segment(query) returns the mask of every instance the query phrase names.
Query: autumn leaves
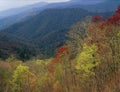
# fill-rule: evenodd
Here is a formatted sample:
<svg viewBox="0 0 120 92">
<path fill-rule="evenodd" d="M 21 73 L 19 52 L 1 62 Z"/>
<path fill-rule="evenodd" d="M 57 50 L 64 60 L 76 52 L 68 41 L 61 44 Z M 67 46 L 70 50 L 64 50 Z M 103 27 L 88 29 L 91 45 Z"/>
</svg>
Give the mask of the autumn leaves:
<svg viewBox="0 0 120 92">
<path fill-rule="evenodd" d="M 95 16 L 92 20 L 91 17 L 87 17 L 85 21 L 77 23 L 76 25 L 72 27 L 71 31 L 68 34 L 69 40 L 67 40 L 65 45 L 60 47 L 56 50 L 55 56 L 51 58 L 42 60 L 36 59 L 31 60 L 27 62 L 22 63 L 24 62 L 19 61 L 12 57 L 7 59 L 6 61 L 1 61 L 0 64 L 0 92 L 119 92 L 120 90 L 120 57 L 120 7 L 118 7 L 117 11 L 112 16 L 107 19 L 102 19 L 104 18 L 100 15 Z"/>
</svg>

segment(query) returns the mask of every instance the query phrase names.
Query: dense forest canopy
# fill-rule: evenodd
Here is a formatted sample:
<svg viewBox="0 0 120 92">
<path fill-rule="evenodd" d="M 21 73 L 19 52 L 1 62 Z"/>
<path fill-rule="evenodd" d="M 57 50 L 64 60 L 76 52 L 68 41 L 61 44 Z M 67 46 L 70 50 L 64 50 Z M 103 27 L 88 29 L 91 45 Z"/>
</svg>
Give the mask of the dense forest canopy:
<svg viewBox="0 0 120 92">
<path fill-rule="evenodd" d="M 106 19 L 105 19 L 100 15 L 96 15 L 96 16 L 92 18 L 87 16 L 83 22 L 79 22 L 71 28 L 70 32 L 69 30 L 67 37 L 70 39 L 67 39 L 64 45 L 58 48 L 57 48 L 55 56 L 48 59 L 43 59 L 43 60 L 35 58 L 36 59 L 32 59 L 27 62 L 23 62 L 19 60 L 18 60 L 13 56 L 12 56 L 5 60 L 0 60 L 0 92 L 120 92 L 120 5 L 113 15 Z"/>
<path fill-rule="evenodd" d="M 6 8 L 6 4 L 10 3 L 12 4 L 7 5 L 7 7 L 14 7 L 16 6 L 16 8 L 3 11 L 0 11 L 0 58 L 5 60 L 6 59 L 12 55 L 15 55 L 16 58 L 25 61 L 39 56 L 39 58 L 44 59 L 49 58 L 54 56 L 55 54 L 56 49 L 65 44 L 67 39 L 71 39 L 66 36 L 66 35 L 69 31 L 70 28 L 78 22 L 81 22 L 87 16 L 91 16 L 100 15 L 104 17 L 104 19 L 105 19 L 112 15 L 115 10 L 116 10 L 118 5 L 120 4 L 120 0 L 70 0 L 67 2 L 63 2 L 59 0 L 61 2 L 57 3 L 43 3 L 45 2 L 33 3 L 37 1 L 32 0 L 33 4 L 32 5 L 28 5 L 28 1 L 21 1 L 22 0 L 16 1 L 17 0 L 11 1 L 7 0 L 7 1 L 2 0 L 1 2 L 2 2 L 6 3 L 4 4 L 0 3 L 1 7 L 0 10 L 2 10 L 2 8 Z M 14 4 L 13 6 L 13 3 L 17 3 L 17 5 L 20 1 L 23 5 L 23 3 L 26 2 L 27 6 L 19 7 Z"/>
</svg>

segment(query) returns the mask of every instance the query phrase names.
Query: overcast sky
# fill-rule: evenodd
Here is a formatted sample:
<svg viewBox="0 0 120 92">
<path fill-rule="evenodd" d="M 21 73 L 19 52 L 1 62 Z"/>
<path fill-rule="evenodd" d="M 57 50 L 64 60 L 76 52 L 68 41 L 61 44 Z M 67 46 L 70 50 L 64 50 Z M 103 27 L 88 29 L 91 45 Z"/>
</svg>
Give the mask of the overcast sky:
<svg viewBox="0 0 120 92">
<path fill-rule="evenodd" d="M 39 2 L 50 2 L 48 3 L 57 2 L 61 2 L 70 1 L 68 0 L 0 0 L 0 11 L 6 10 L 12 8 L 20 7 L 26 5 L 33 4 Z"/>
</svg>

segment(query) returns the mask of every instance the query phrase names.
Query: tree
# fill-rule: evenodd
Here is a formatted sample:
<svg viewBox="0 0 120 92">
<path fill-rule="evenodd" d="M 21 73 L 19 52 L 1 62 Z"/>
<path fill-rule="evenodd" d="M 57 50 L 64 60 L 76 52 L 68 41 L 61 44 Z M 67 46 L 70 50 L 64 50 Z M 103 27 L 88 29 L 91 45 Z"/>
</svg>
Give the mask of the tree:
<svg viewBox="0 0 120 92">
<path fill-rule="evenodd" d="M 36 76 L 32 73 L 29 71 L 29 67 L 27 66 L 19 65 L 16 69 L 13 74 L 13 89 L 14 87 L 13 91 L 16 92 L 27 92 L 25 91 L 30 92 L 34 92 L 34 90 L 33 90 L 35 86 L 36 80 Z"/>
<path fill-rule="evenodd" d="M 97 46 L 93 44 L 94 45 L 88 46 L 86 45 L 88 44 L 84 44 L 83 47 L 83 51 L 78 55 L 76 60 L 77 62 L 76 69 L 80 71 L 82 73 L 83 77 L 90 76 L 92 73 L 92 75 L 96 74 L 92 71 L 94 67 L 95 68 L 99 63 L 99 61 L 95 56 L 95 55 L 97 51 Z"/>
<path fill-rule="evenodd" d="M 66 42 L 66 44 L 70 53 L 71 53 L 71 57 L 74 58 L 75 58 L 78 53 L 82 50 L 82 46 L 84 43 L 86 39 L 86 32 L 88 27 L 91 23 L 92 22 L 92 18 L 89 16 L 88 16 L 81 22 L 79 22 L 72 26 L 70 30 L 67 35 L 68 39 Z"/>
</svg>

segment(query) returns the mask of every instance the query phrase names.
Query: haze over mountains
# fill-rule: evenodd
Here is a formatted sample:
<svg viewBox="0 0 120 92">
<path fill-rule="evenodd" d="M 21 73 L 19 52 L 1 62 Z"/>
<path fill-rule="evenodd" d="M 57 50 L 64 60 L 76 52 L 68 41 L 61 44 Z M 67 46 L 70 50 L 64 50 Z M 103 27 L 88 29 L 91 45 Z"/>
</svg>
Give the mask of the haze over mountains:
<svg viewBox="0 0 120 92">
<path fill-rule="evenodd" d="M 41 3 L 37 3 L 32 5 L 28 5 L 23 7 L 15 8 L 3 11 L 0 11 L 0 18 L 4 18 L 10 16 L 17 15 L 23 13 L 24 13 L 28 14 L 26 13 L 30 14 L 32 12 L 38 12 L 36 11 L 47 5 L 47 3 L 43 2 L 39 2 Z"/>
<path fill-rule="evenodd" d="M 86 1 L 80 0 L 72 0 L 68 2 L 58 3 L 49 3 L 51 4 L 43 2 L 31 5 L 26 6 L 19 8 L 12 9 L 0 12 L 0 21 L 1 21 L 0 25 L 0 29 L 6 28 L 6 26 L 12 25 L 12 24 L 20 21 L 20 20 L 24 21 L 25 18 L 25 20 L 28 19 L 30 17 L 35 15 L 46 9 L 53 8 L 81 8 L 89 11 L 90 12 L 95 12 L 99 13 L 104 12 L 113 12 L 117 7 L 120 3 L 120 0 L 96 0 L 98 1 L 94 0 L 84 0 Z"/>
<path fill-rule="evenodd" d="M 16 15 L 21 13 L 25 13 L 25 14 L 29 12 L 30 12 L 30 13 L 34 11 L 35 12 L 37 12 L 37 10 L 43 10 L 49 8 L 61 8 L 65 7 L 63 8 L 67 7 L 66 8 L 70 7 L 68 8 L 72 7 L 72 8 L 76 6 L 78 7 L 79 5 L 79 8 L 85 8 L 85 6 L 87 10 L 88 8 L 88 11 L 91 11 L 91 8 L 96 7 L 93 11 L 96 10 L 100 10 L 97 8 L 103 8 L 105 9 L 97 12 L 101 12 L 106 11 L 105 7 L 106 9 L 107 7 L 107 11 L 109 7 L 109 12 L 110 11 L 114 11 L 120 3 L 120 0 L 71 0 L 71 1 L 59 3 L 50 3 L 42 2 L 31 5 L 23 6 L 25 7 L 15 8 L 3 11 L 0 11 L 0 18 L 4 18 L 9 16 Z M 113 8 L 110 9 L 110 7 L 111 7 Z M 87 4 L 87 7 L 86 6 Z"/>
<path fill-rule="evenodd" d="M 31 17 L 35 15 L 41 11 L 46 7 L 43 7 L 47 5 L 47 3 L 37 3 L 37 4 L 25 6 L 20 8 L 10 9 L 11 10 L 1 11 L 0 14 L 0 22 L 1 20 L 0 25 L 0 29 L 6 28 L 6 27 L 15 23 L 21 21 L 29 19 L 29 17 Z"/>
<path fill-rule="evenodd" d="M 65 40 L 66 40 L 66 36 L 65 36 L 69 30 L 71 26 L 78 22 L 78 21 L 82 21 L 86 16 L 93 16 L 97 14 L 100 14 L 104 16 L 105 18 L 111 15 L 112 15 L 112 13 L 117 7 L 120 3 L 120 0 L 104 0 L 100 1 L 92 0 L 85 0 L 85 4 L 82 0 L 72 0 L 72 1 L 61 3 L 54 3 L 50 4 L 46 3 L 40 3 L 15 9 L 13 9 L 6 11 L 0 12 L 1 17 L 0 23 L 0 27 L 1 31 L 0 34 L 1 34 L 0 38 L 0 42 L 4 42 L 3 46 L 2 44 L 1 47 L 0 52 L 5 55 L 9 56 L 9 54 L 13 53 L 14 54 L 15 53 L 19 54 L 16 52 L 12 53 L 13 50 L 13 46 L 14 42 L 17 44 L 16 47 L 17 49 L 21 48 L 21 46 L 20 42 L 22 41 L 22 47 L 24 44 L 24 48 L 30 48 L 30 49 L 31 52 L 36 52 L 31 54 L 34 54 L 40 52 L 48 56 L 52 56 L 54 53 L 56 48 L 64 44 Z M 9 49 L 12 51 L 6 52 L 8 51 L 4 49 L 8 48 L 8 41 L 7 39 L 11 39 Z M 38 50 L 33 51 L 31 48 L 35 48 L 34 47 Z M 14 41 L 16 38 L 20 38 L 18 40 Z M 2 34 L 6 35 L 3 38 Z M 4 39 L 6 39 L 7 40 L 5 42 Z M 25 44 L 28 43 L 29 45 Z M 5 48 L 2 47 L 7 47 Z"/>
</svg>

